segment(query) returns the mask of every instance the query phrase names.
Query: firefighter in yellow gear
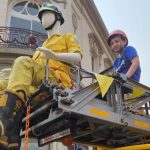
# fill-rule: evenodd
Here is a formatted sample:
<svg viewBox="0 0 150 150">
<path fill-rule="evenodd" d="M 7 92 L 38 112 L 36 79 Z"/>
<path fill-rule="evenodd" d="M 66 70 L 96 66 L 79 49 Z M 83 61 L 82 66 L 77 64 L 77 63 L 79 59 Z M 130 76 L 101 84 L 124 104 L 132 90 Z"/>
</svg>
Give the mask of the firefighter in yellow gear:
<svg viewBox="0 0 150 150">
<path fill-rule="evenodd" d="M 21 125 L 22 121 L 22 115 L 20 106 L 22 106 L 26 99 L 29 95 L 29 89 L 31 86 L 36 87 L 40 86 L 41 81 L 45 79 L 45 70 L 46 60 L 49 59 L 48 64 L 49 70 L 48 80 L 53 83 L 56 83 L 68 88 L 72 88 L 72 81 L 70 77 L 70 67 L 63 63 L 64 62 L 80 63 L 82 55 L 82 50 L 79 45 L 74 35 L 70 33 L 64 34 L 59 34 L 59 26 L 64 23 L 64 19 L 60 10 L 57 6 L 45 2 L 40 9 L 38 16 L 43 26 L 47 31 L 48 35 L 48 39 L 43 43 L 42 47 L 37 48 L 37 50 L 33 56 L 33 59 L 27 56 L 23 56 L 19 57 L 14 61 L 9 78 L 8 82 L 6 89 L 3 94 L 0 100 L 0 149 L 19 150 L 21 141 L 20 134 Z"/>
</svg>

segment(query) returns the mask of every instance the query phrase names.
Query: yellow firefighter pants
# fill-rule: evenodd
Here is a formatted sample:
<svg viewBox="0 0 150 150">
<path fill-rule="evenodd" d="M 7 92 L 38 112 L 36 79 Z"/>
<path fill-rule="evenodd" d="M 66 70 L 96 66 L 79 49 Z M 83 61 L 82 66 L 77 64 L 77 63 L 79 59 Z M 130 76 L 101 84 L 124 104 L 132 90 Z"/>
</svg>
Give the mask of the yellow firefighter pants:
<svg viewBox="0 0 150 150">
<path fill-rule="evenodd" d="M 9 77 L 7 88 L 6 90 L 9 90 L 15 92 L 20 91 L 24 91 L 27 97 L 28 95 L 29 97 L 29 88 L 32 84 L 34 87 L 38 87 L 38 86 L 43 79 L 44 79 L 45 75 L 45 66 L 42 66 L 40 65 L 29 57 L 27 56 L 23 56 L 19 57 L 15 60 L 12 68 L 11 73 Z"/>
<path fill-rule="evenodd" d="M 2 96 L 4 91 L 7 87 L 8 83 L 8 80 L 0 80 L 0 99 Z"/>
<path fill-rule="evenodd" d="M 8 80 L 0 80 L 0 99 L 2 97 L 3 93 L 7 88 L 8 84 Z M 33 94 L 37 89 L 37 88 L 31 85 L 29 88 L 29 96 Z"/>
</svg>

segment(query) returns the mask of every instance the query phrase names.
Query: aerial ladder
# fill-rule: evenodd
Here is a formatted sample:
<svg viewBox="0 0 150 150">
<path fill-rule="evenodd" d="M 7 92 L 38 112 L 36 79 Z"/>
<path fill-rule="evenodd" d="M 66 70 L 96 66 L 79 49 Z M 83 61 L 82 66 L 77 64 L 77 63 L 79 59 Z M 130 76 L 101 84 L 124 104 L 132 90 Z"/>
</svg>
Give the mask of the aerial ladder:
<svg viewBox="0 0 150 150">
<path fill-rule="evenodd" d="M 22 121 L 23 125 L 21 133 L 21 136 L 24 137 L 26 133 L 26 123 L 27 119 L 30 123 L 30 126 L 28 128 L 28 133 L 30 137 L 37 138 L 39 147 L 46 145 L 55 141 L 59 142 L 63 142 L 65 138 L 72 139 L 74 143 L 97 146 L 97 150 L 103 149 L 117 149 L 115 150 L 136 149 L 143 145 L 143 149 L 150 149 L 150 110 L 149 112 L 150 104 L 150 88 L 144 85 L 128 79 L 127 81 L 122 80 L 121 78 L 117 76 L 113 77 L 113 80 L 109 88 L 103 97 L 100 91 L 100 85 L 94 73 L 86 71 L 77 66 L 71 66 L 75 74 L 76 84 L 76 89 L 72 90 L 64 88 L 64 87 L 50 83 L 46 80 L 40 85 L 38 89 L 34 94 L 30 96 L 27 102 L 29 104 L 33 98 L 39 95 L 40 93 L 45 92 L 45 97 L 43 101 L 35 105 L 31 108 L 29 116 L 25 116 Z M 84 78 L 91 78 L 93 82 L 90 85 L 86 86 L 81 85 L 81 80 Z M 110 68 L 100 73 L 110 78 Z M 133 96 L 135 88 L 138 91 L 135 97 Z M 131 97 L 129 101 L 127 97 Z"/>
</svg>

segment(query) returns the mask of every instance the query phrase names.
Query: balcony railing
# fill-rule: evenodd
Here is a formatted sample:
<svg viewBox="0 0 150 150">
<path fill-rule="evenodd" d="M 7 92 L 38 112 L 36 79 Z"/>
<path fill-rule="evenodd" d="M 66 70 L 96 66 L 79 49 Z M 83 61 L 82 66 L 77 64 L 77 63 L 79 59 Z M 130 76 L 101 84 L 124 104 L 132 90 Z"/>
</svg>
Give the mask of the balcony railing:
<svg viewBox="0 0 150 150">
<path fill-rule="evenodd" d="M 41 46 L 43 42 L 47 37 L 45 34 L 43 34 L 33 31 L 25 29 L 9 27 L 0 27 L 0 47 L 13 48 L 19 48 L 35 50 L 38 46 Z"/>
</svg>

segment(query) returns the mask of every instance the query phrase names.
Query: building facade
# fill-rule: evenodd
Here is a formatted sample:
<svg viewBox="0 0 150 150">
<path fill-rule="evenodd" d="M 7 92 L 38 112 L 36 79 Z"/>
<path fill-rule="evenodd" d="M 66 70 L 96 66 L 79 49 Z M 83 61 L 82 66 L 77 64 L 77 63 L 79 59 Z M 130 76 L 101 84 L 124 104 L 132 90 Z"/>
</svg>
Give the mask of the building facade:
<svg viewBox="0 0 150 150">
<path fill-rule="evenodd" d="M 107 34 L 107 30 L 99 13 L 93 1 L 94 0 L 20 0 L 0 0 L 1 3 L 0 8 L 0 16 L 1 20 L 0 25 L 0 69 L 8 68 L 11 67 L 13 60 L 19 56 L 25 55 L 33 57 L 32 56 L 35 51 L 36 47 L 41 46 L 43 42 L 47 37 L 45 30 L 43 29 L 37 16 L 38 10 L 43 2 L 47 2 L 56 4 L 60 7 L 63 13 L 65 20 L 65 22 L 61 29 L 61 33 L 64 33 L 68 32 L 76 34 L 79 43 L 83 49 L 83 56 L 81 64 L 81 67 L 89 71 L 98 73 L 107 68 L 111 66 L 113 61 L 114 57 L 107 44 L 106 40 Z M 69 148 L 64 147 L 59 143 L 51 144 L 42 148 L 37 148 L 36 140 L 31 139 L 29 149 L 36 149 L 51 150 L 49 149 L 58 150 L 62 149 L 66 150 Z M 83 82 L 83 84 L 89 84 L 93 82 L 86 79 Z M 76 145 L 70 148 L 69 149 L 72 150 L 78 145 Z M 87 150 L 93 148 L 83 147 Z"/>
</svg>

